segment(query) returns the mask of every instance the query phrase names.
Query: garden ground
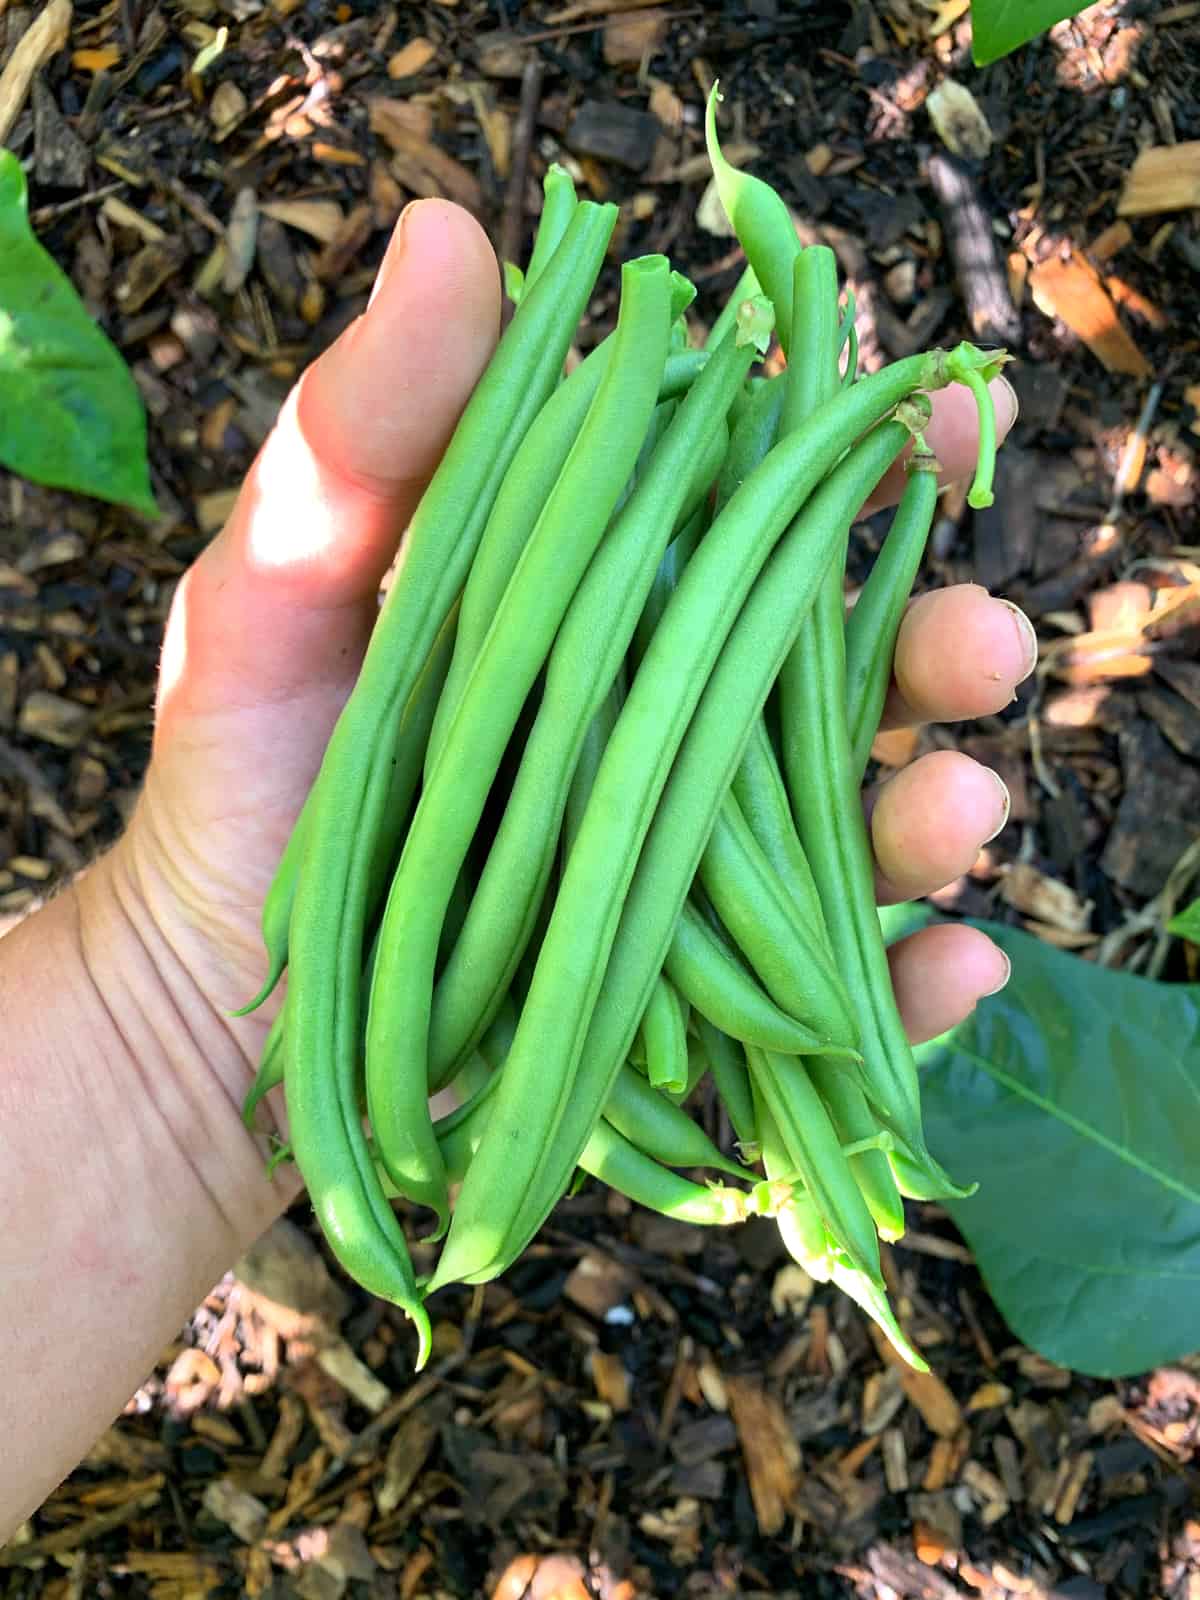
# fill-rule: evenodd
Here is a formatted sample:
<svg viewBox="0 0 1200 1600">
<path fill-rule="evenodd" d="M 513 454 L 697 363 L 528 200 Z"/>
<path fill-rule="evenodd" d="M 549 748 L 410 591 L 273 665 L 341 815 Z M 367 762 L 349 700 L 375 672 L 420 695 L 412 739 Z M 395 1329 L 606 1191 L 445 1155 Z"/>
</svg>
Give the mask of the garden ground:
<svg viewBox="0 0 1200 1600">
<path fill-rule="evenodd" d="M 158 523 L 0 477 L 0 921 L 17 919 L 120 829 L 147 760 L 158 647 L 174 581 L 218 528 L 291 380 L 359 311 L 397 212 L 412 194 L 446 194 L 475 210 L 508 256 L 525 253 L 546 161 L 567 159 L 586 193 L 620 202 L 619 251 L 666 250 L 698 285 L 697 323 L 709 321 L 743 265 L 706 193 L 700 108 L 714 76 L 723 83 L 726 150 L 778 184 L 807 238 L 831 243 L 856 294 L 867 364 L 966 336 L 1013 347 L 1023 416 L 1003 458 L 996 508 L 976 514 L 947 497 L 920 584 L 975 580 L 1018 601 L 1039 627 L 1044 665 L 1004 717 L 880 741 L 884 771 L 933 746 L 957 746 L 999 770 L 1014 797 L 1010 824 L 941 905 L 1019 925 L 1085 958 L 1156 973 L 1167 946 L 1157 936 L 1195 856 L 1200 799 L 1200 465 L 1200 230 L 1195 209 L 1119 214 L 1142 146 L 1183 145 L 1171 174 L 1199 194 L 1200 3 L 1102 5 L 986 73 L 970 67 L 963 0 L 801 0 L 624 8 L 613 1 L 401 5 L 191 0 L 178 7 L 54 0 L 48 46 L 8 142 L 30 165 L 34 226 L 131 363 L 148 408 Z M 207 1299 L 120 1420 L 0 1561 L 3 1596 L 468 1595 L 517 1595 L 542 1556 L 575 1557 L 595 1594 L 954 1596 L 1200 1595 L 1194 1452 L 1200 1444 L 1200 1360 L 1117 1384 L 1079 1378 L 1013 1343 L 946 1216 L 914 1206 L 911 1233 L 885 1256 L 899 1306 L 937 1376 L 921 1379 L 894 1365 L 854 1307 L 807 1282 L 765 1227 L 701 1236 L 586 1188 L 498 1285 L 440 1296 L 434 1362 L 415 1383 L 404 1321 L 331 1278 L 302 1205 Z M 974 96 L 941 141 L 927 99 L 947 74 Z M 36 23 L 34 11 L 0 0 L 0 65 Z M 590 339 L 611 324 L 616 280 L 610 270 L 594 303 Z M 543 1560 L 532 1593 L 571 1593 L 569 1570 Z M 1195 979 L 1195 949 L 1173 943 L 1160 976 Z M 862 573 L 882 529 L 857 531 L 851 575 Z"/>
</svg>

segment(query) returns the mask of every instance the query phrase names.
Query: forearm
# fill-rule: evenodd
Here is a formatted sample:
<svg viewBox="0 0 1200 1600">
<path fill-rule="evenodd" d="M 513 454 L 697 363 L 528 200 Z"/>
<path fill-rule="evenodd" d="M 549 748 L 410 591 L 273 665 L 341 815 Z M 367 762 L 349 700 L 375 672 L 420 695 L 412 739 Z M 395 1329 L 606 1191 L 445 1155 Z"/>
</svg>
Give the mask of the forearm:
<svg viewBox="0 0 1200 1600">
<path fill-rule="evenodd" d="M 198 1301 L 280 1209 L 286 1195 L 265 1183 L 261 1154 L 241 1127 L 237 1104 L 253 1070 L 245 1048 L 201 995 L 138 905 L 122 856 L 117 851 L 0 942 L 0 1218 L 0 1285 L 10 1333 L 0 1400 L 0 1543 L 45 1497 L 114 1419 Z"/>
</svg>

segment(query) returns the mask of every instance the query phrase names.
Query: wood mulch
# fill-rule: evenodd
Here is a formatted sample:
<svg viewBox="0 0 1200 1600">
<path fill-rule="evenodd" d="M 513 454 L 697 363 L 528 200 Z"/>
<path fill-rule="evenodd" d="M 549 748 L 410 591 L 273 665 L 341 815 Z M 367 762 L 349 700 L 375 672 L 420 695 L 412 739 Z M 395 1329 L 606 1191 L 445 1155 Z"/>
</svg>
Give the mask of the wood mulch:
<svg viewBox="0 0 1200 1600">
<path fill-rule="evenodd" d="M 146 767 L 161 627 L 178 577 L 220 525 L 292 379 L 363 307 L 392 222 L 412 195 L 445 194 L 475 210 L 508 255 L 526 251 L 546 162 L 565 159 L 585 192 L 620 203 L 619 253 L 665 249 L 698 285 L 697 321 L 709 321 L 743 265 L 704 189 L 702 95 L 721 78 L 727 149 L 778 183 L 807 237 L 832 243 L 858 299 L 864 358 L 872 363 L 966 336 L 1010 344 L 1023 411 L 990 513 L 947 495 L 921 584 L 977 580 L 1021 603 L 1039 627 L 1043 665 L 1004 717 L 890 738 L 876 749 L 885 770 L 953 744 L 1000 770 L 1014 798 L 1010 824 L 941 905 L 1022 925 L 1083 957 L 1176 978 L 1197 975 L 1178 942 L 1158 972 L 1159 929 L 1196 869 L 1200 786 L 1200 333 L 1200 4 L 1106 3 L 986 74 L 969 66 L 960 1 L 755 0 L 625 7 L 615 0 L 386 6 L 286 0 L 54 2 L 53 32 L 19 98 L 7 143 L 29 162 L 34 226 L 133 366 L 150 418 L 157 524 L 0 476 L 0 927 L 23 915 L 118 832 Z M 214 1290 L 118 1423 L 0 1559 L 0 1596 L 258 1596 L 847 1595 L 875 1597 L 1200 1595 L 1200 1521 L 1195 1518 L 1200 1362 L 1112 1385 L 1057 1370 L 1011 1342 L 954 1231 L 936 1207 L 916 1207 L 907 1241 L 887 1255 L 900 1307 L 937 1376 L 923 1380 L 895 1367 L 853 1305 L 809 1284 L 763 1227 L 718 1237 L 675 1228 L 591 1189 L 563 1205 L 533 1251 L 499 1284 L 440 1297 L 435 1361 L 414 1383 L 411 1339 L 400 1317 L 330 1277 L 301 1206 Z M 45 12 L 0 0 L 0 117 L 14 54 Z M 956 154 L 934 132 L 929 95 L 948 75 L 974 99 L 935 113 Z M 606 272 L 587 337 L 612 323 L 616 274 Z M 857 534 L 851 576 L 860 576 L 882 530 L 870 523 Z"/>
</svg>

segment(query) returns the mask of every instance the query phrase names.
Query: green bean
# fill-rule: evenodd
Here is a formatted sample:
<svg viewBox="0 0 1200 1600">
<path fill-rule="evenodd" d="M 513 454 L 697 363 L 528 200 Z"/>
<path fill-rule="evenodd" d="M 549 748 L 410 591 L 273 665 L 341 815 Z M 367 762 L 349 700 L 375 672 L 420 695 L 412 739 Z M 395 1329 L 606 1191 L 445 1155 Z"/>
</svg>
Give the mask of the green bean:
<svg viewBox="0 0 1200 1600">
<path fill-rule="evenodd" d="M 922 1166 L 931 1161 L 924 1143 L 916 1069 L 898 1012 L 875 907 L 873 860 L 858 791 L 859 775 L 852 761 L 845 715 L 845 649 L 840 561 L 823 583 L 807 625 L 805 648 L 792 651 L 780 676 L 785 772 L 797 825 L 820 892 L 835 957 L 848 985 L 862 1027 L 865 1064 L 864 1090 L 884 1120 Z"/>
<path fill-rule="evenodd" d="M 720 1170 L 740 1178 L 752 1178 L 752 1174 L 721 1153 L 700 1127 L 684 1112 L 652 1087 L 639 1072 L 625 1064 L 618 1073 L 603 1111 L 604 1119 L 642 1152 L 665 1166 Z"/>
<path fill-rule="evenodd" d="M 716 509 L 720 511 L 777 441 L 787 379 L 785 372 L 766 382 L 749 400 L 731 435 L 730 444 L 718 479 Z"/>
<path fill-rule="evenodd" d="M 782 442 L 728 504 L 689 563 L 640 668 L 602 762 L 583 826 L 568 861 L 488 1134 L 468 1177 L 432 1284 L 492 1275 L 526 1243 L 563 1190 L 641 1016 L 719 804 L 744 747 L 749 719 L 757 714 L 810 601 L 818 578 L 845 524 L 909 435 L 898 423 L 875 429 L 820 483 L 851 442 L 914 387 L 937 382 L 942 366 L 936 356 L 914 359 L 868 377 L 823 408 L 820 423 Z M 817 483 L 822 484 L 746 604 L 745 597 L 768 551 Z M 705 717 L 688 726 L 718 653 L 720 692 Z M 732 627 L 738 643 L 722 650 Z"/>
<path fill-rule="evenodd" d="M 743 1191 L 713 1185 L 702 1188 L 649 1158 L 605 1120 L 598 1121 L 580 1156 L 581 1169 L 644 1207 L 674 1219 L 703 1226 L 726 1225 L 746 1220 L 748 1195 Z"/>
<path fill-rule="evenodd" d="M 579 746 L 579 753 L 567 793 L 563 821 L 562 839 L 564 860 L 569 854 L 577 836 L 600 762 L 624 700 L 626 687 L 623 666 L 588 724 Z"/>
<path fill-rule="evenodd" d="M 725 795 L 699 864 L 698 878 L 725 927 L 776 1004 L 819 1037 L 819 1050 L 833 1049 L 853 1057 L 857 1053 L 858 1029 L 845 989 L 820 937 L 797 911 L 748 826 L 733 796 Z"/>
<path fill-rule="evenodd" d="M 789 1053 L 806 1054 L 823 1049 L 823 1040 L 812 1030 L 779 1008 L 767 995 L 733 950 L 715 933 L 689 900 L 682 907 L 664 963 L 664 971 L 694 1011 L 734 1038 Z"/>
<path fill-rule="evenodd" d="M 371 917 L 381 898 L 390 874 L 396 846 L 407 823 L 420 776 L 423 756 L 453 650 L 458 612 L 457 600 L 439 631 L 402 714 L 382 821 L 376 837 L 369 880 L 366 916 Z M 232 1014 L 239 1017 L 257 1009 L 274 989 L 288 962 L 288 930 L 298 879 L 306 847 L 306 833 L 313 796 L 311 789 L 287 844 L 264 903 L 262 929 L 269 962 L 268 978 L 255 999 Z"/>
<path fill-rule="evenodd" d="M 405 561 L 389 592 L 356 684 L 331 735 L 319 773 L 289 933 L 289 1020 L 285 1069 L 287 1108 L 295 1155 L 323 1230 L 341 1264 L 368 1290 L 403 1307 L 416 1325 L 420 1341 L 419 1366 L 429 1357 L 429 1317 L 418 1299 L 404 1232 L 386 1201 L 359 1118 L 356 1089 L 360 965 L 374 840 L 387 802 L 396 725 L 423 663 L 460 589 L 499 484 L 527 428 L 551 390 L 600 266 L 616 217 L 616 208 L 581 204 L 553 261 L 514 317 L 471 399 L 410 526 Z"/>
<path fill-rule="evenodd" d="M 729 340 L 713 358 L 679 410 L 645 474 L 602 543 L 559 630 L 546 669 L 541 702 L 508 803 L 479 882 L 464 929 L 434 995 L 430 1040 L 431 1084 L 437 1086 L 472 1041 L 496 998 L 507 989 L 515 963 L 529 941 L 532 909 L 541 902 L 580 745 L 622 663 L 664 547 L 687 495 L 695 458 L 719 422 L 753 354 Z M 572 820 L 568 820 L 568 863 L 573 852 Z"/>
<path fill-rule="evenodd" d="M 688 1075 L 687 1022 L 678 996 L 672 985 L 660 975 L 653 988 L 639 1026 L 639 1031 L 645 1054 L 647 1079 L 654 1089 L 678 1092 L 687 1087 Z"/>
<path fill-rule="evenodd" d="M 891 677 L 897 636 L 930 531 L 937 500 L 937 461 L 919 446 L 910 459 L 908 482 L 881 550 L 845 625 L 847 715 L 852 769 L 862 778 L 878 727 Z"/>
<path fill-rule="evenodd" d="M 683 523 L 664 551 L 635 627 L 632 649 L 637 661 L 641 659 L 660 620 L 681 573 L 694 552 L 710 523 L 709 507 L 702 502 Z"/>
<path fill-rule="evenodd" d="M 377 1152 L 392 1182 L 412 1199 L 434 1206 L 442 1226 L 448 1221 L 444 1173 L 428 1110 L 430 1016 L 439 933 L 454 881 L 465 859 L 513 728 L 632 467 L 656 401 L 669 326 L 670 280 L 666 258 L 652 256 L 626 263 L 622 270 L 622 297 L 612 356 L 592 405 L 540 515 L 476 658 L 413 817 L 387 898 L 368 1013 L 366 1061 L 367 1101 Z"/>
<path fill-rule="evenodd" d="M 551 163 L 543 180 L 544 201 L 532 251 L 524 278 L 524 292 L 528 293 L 543 273 L 564 237 L 578 205 L 574 183 L 566 169 L 557 163 Z"/>
<path fill-rule="evenodd" d="M 785 750 L 793 814 L 825 906 L 827 924 L 839 914 L 827 903 L 833 880 L 810 859 L 814 847 L 827 854 L 828 837 L 816 841 L 809 813 L 812 791 L 826 788 L 831 778 L 813 742 L 796 742 L 792 708 L 795 697 L 802 692 L 808 706 L 815 708 L 818 696 L 825 705 L 819 714 L 826 724 L 845 726 L 845 677 L 822 646 L 836 614 L 839 639 L 843 612 L 844 554 L 839 554 L 822 580 L 812 612 L 782 669 L 780 684 Z M 804 250 L 794 260 L 792 348 L 805 351 L 805 360 L 788 367 L 789 382 L 781 425 L 785 432 L 799 425 L 839 389 L 838 358 L 837 273 L 832 251 Z M 856 1175 L 868 1200 L 873 1217 L 890 1233 L 903 1228 L 903 1207 L 884 1155 L 876 1149 L 854 1158 Z M 852 1084 L 840 1095 L 829 1071 L 824 1076 L 826 1105 L 842 1113 L 838 1131 L 844 1139 L 862 1138 L 862 1130 L 875 1131 L 868 1107 L 856 1099 Z M 865 1072 L 874 1076 L 881 1069 L 869 1046 L 874 1040 L 869 1029 L 864 1029 Z M 840 966 L 849 959 L 835 935 L 831 942 Z M 860 989 L 854 996 L 857 1010 L 866 1004 Z M 856 790 L 852 808 L 862 816 Z"/>
<path fill-rule="evenodd" d="M 754 1113 L 760 1132 L 763 1165 L 774 1199 L 762 1208 L 774 1217 L 788 1254 L 817 1281 L 828 1281 L 831 1274 L 831 1257 L 835 1248 L 811 1193 L 798 1178 L 795 1164 L 783 1140 L 760 1081 L 751 1076 Z"/>
<path fill-rule="evenodd" d="M 764 719 L 755 718 L 743 758 L 730 790 L 752 835 L 800 915 L 828 953 L 828 936 L 812 871 L 797 834 L 787 794 Z"/>
<path fill-rule="evenodd" d="M 825 1105 L 844 1147 L 863 1141 L 870 1141 L 879 1131 L 879 1123 L 872 1114 L 862 1089 L 833 1063 L 822 1060 L 806 1062 L 813 1084 Z M 849 1156 L 851 1168 L 881 1237 L 890 1242 L 899 1239 L 905 1231 L 904 1208 L 884 1150 L 868 1148 Z"/>
<path fill-rule="evenodd" d="M 253 1130 L 257 1106 L 270 1090 L 282 1084 L 284 1060 L 283 1045 L 286 1005 L 286 998 L 268 1030 L 261 1054 L 256 1078 L 243 1103 L 242 1117 L 247 1128 Z"/>
<path fill-rule="evenodd" d="M 505 591 L 607 371 L 614 348 L 615 334 L 607 336 L 554 391 L 531 425 L 502 482 L 470 568 L 462 598 L 454 655 L 428 744 L 424 770 L 430 775 L 442 749 L 446 734 Z M 694 352 L 664 364 L 662 385 L 676 392 L 690 384 L 695 371 Z M 679 274 L 671 274 L 671 313 L 695 291 Z"/>
<path fill-rule="evenodd" d="M 727 1113 L 745 1160 L 754 1159 L 760 1142 L 751 1085 L 743 1047 L 702 1015 L 696 1014 L 695 1021 L 698 1039 L 719 1098 Z"/>
<path fill-rule="evenodd" d="M 707 102 L 705 128 L 707 150 L 721 202 L 762 288 L 775 307 L 776 331 L 787 355 L 792 321 L 792 257 L 801 248 L 788 209 L 779 194 L 768 184 L 731 166 L 721 153 L 716 128 L 716 106 L 721 97 L 715 82 Z M 751 244 L 761 238 L 766 239 L 770 248 L 752 251 Z"/>
<path fill-rule="evenodd" d="M 831 1119 L 802 1061 L 750 1047 L 746 1053 L 752 1081 L 766 1103 L 795 1171 L 800 1174 L 827 1232 L 854 1265 L 877 1281 L 881 1272 L 876 1229 Z"/>
</svg>

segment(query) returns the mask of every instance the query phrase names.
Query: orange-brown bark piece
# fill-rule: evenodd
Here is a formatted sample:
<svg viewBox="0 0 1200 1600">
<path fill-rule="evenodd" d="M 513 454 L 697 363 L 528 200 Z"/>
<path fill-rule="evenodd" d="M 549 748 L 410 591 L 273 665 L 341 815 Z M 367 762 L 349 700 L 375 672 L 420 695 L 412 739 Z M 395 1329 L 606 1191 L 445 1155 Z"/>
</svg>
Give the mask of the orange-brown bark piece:
<svg viewBox="0 0 1200 1600">
<path fill-rule="evenodd" d="M 1079 257 L 1073 255 L 1064 260 L 1051 258 L 1036 265 L 1030 276 L 1030 287 L 1036 305 L 1046 316 L 1060 318 L 1108 370 L 1142 377 L 1150 375 L 1150 365 L 1118 318 L 1117 311 L 1095 270 Z"/>
</svg>

